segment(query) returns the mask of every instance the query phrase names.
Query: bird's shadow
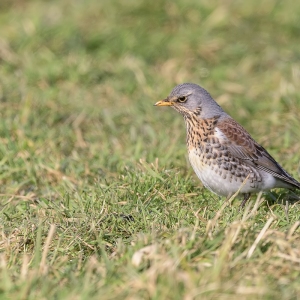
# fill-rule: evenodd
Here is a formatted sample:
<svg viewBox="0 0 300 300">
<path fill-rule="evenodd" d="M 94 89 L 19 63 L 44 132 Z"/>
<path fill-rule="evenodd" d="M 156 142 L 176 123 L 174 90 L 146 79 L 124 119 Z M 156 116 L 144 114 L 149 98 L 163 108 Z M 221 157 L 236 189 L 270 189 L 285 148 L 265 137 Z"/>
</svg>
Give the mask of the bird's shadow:
<svg viewBox="0 0 300 300">
<path fill-rule="evenodd" d="M 287 202 L 292 205 L 298 203 L 300 203 L 300 195 L 291 190 L 285 190 L 279 189 L 277 190 L 272 190 L 272 192 L 268 192 L 265 194 L 265 198 L 269 204 L 270 205 L 278 204 L 282 204 L 285 205 L 286 203 Z"/>
</svg>

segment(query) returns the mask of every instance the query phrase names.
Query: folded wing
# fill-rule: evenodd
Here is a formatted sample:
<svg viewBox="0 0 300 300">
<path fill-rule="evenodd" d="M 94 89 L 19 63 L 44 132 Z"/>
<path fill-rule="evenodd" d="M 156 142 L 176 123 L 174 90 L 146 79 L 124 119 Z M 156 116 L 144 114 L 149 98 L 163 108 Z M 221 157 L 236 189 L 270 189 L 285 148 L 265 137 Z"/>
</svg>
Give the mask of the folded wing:
<svg viewBox="0 0 300 300">
<path fill-rule="evenodd" d="M 300 183 L 287 173 L 275 160 L 265 149 L 256 142 L 244 128 L 231 118 L 225 120 L 221 120 L 216 124 L 216 129 L 218 136 L 222 139 L 224 144 L 226 144 L 228 150 L 232 155 L 241 159 L 245 163 L 249 165 L 255 165 L 259 169 L 263 170 L 273 175 L 273 176 L 286 182 L 297 188 L 300 188 Z"/>
</svg>

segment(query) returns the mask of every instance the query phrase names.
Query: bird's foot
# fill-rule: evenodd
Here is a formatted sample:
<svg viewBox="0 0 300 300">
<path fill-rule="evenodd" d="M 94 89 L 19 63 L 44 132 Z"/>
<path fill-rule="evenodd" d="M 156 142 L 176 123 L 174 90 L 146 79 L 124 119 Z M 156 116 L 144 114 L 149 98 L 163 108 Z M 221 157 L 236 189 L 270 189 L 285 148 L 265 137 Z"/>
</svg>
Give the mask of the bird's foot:
<svg viewBox="0 0 300 300">
<path fill-rule="evenodd" d="M 250 199 L 251 195 L 250 193 L 245 193 L 244 196 L 243 200 L 240 206 L 240 210 L 244 208 L 247 201 Z"/>
</svg>

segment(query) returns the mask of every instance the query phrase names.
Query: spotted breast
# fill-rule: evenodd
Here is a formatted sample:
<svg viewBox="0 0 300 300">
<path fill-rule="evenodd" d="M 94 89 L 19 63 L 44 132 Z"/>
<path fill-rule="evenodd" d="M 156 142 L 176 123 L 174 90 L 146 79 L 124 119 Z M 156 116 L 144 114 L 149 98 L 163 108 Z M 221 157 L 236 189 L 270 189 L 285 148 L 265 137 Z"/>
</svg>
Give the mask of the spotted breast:
<svg viewBox="0 0 300 300">
<path fill-rule="evenodd" d="M 263 176 L 254 168 L 243 163 L 237 158 L 230 153 L 226 144 L 222 138 L 222 132 L 218 127 L 219 115 L 209 119 L 200 119 L 195 116 L 195 114 L 191 115 L 186 114 L 184 118 L 186 122 L 187 136 L 187 143 L 189 158 L 191 164 L 195 172 L 206 188 L 219 195 L 229 196 L 239 189 L 241 185 L 249 174 L 249 177 L 241 192 L 246 193 L 261 190 L 263 185 Z"/>
</svg>

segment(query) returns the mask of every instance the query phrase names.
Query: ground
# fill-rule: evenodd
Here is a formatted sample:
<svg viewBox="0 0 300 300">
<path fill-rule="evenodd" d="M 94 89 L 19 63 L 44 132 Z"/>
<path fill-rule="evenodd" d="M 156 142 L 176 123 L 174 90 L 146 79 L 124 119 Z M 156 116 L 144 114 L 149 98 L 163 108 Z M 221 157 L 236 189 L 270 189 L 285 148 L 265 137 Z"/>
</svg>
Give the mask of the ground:
<svg viewBox="0 0 300 300">
<path fill-rule="evenodd" d="M 2 0 L 0 6 L 0 177 L 1 182 L 0 299 L 292 299 L 300 299 L 300 235 L 299 220 L 300 206 L 295 200 L 300 193 L 277 190 L 261 195 L 254 195 L 245 210 L 239 211 L 240 198 L 233 198 L 227 202 L 206 190 L 194 174 L 187 160 L 184 121 L 173 109 L 153 107 L 154 103 L 167 96 L 175 85 L 184 82 L 194 82 L 206 88 L 222 107 L 249 131 L 295 178 L 299 180 L 300 140 L 300 62 L 300 1 L 211 1 L 179 0 L 175 1 L 69 0 L 38 1 Z"/>
</svg>

